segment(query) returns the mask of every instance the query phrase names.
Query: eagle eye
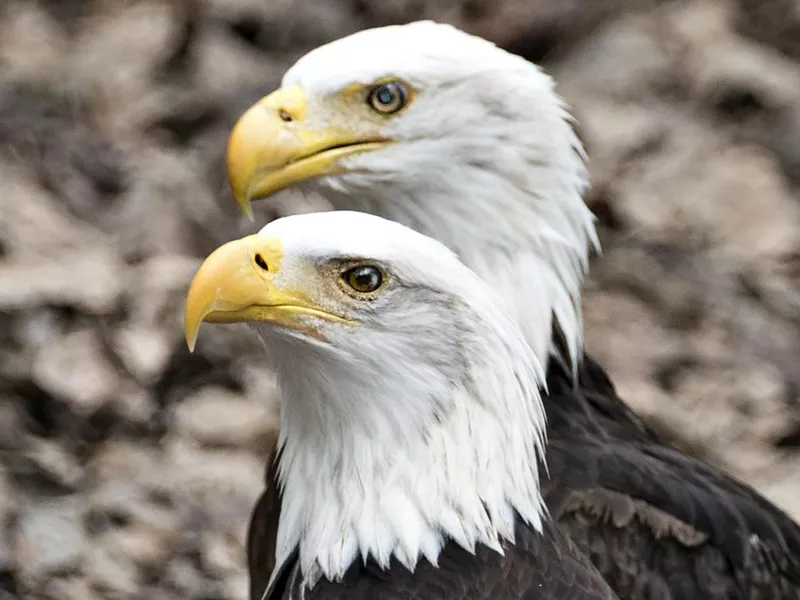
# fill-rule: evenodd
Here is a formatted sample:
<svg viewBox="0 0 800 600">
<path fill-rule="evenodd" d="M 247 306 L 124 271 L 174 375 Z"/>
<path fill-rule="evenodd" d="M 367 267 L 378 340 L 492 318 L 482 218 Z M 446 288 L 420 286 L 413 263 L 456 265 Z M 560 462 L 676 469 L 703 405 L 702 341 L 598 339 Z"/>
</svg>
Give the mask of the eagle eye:
<svg viewBox="0 0 800 600">
<path fill-rule="evenodd" d="M 364 294 L 374 292 L 383 284 L 383 274 L 379 268 L 371 265 L 362 265 L 349 269 L 342 274 L 343 281 L 351 288 L 357 292 Z"/>
<path fill-rule="evenodd" d="M 382 114 L 391 114 L 396 112 L 403 108 L 407 104 L 409 95 L 405 85 L 396 81 L 392 81 L 375 86 L 369 93 L 368 100 L 371 107 L 376 111 Z"/>
</svg>

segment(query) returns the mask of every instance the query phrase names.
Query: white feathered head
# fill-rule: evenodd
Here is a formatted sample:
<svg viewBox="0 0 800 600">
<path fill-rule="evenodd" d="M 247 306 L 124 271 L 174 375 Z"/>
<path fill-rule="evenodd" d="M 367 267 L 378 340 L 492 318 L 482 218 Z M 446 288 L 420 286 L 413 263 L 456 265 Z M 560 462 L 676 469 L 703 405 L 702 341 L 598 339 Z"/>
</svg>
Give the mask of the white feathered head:
<svg viewBox="0 0 800 600">
<path fill-rule="evenodd" d="M 582 348 L 580 290 L 591 244 L 597 244 L 592 215 L 582 199 L 587 177 L 582 151 L 563 103 L 555 93 L 552 80 L 535 65 L 451 26 L 426 21 L 362 31 L 311 51 L 287 71 L 281 88 L 262 99 L 241 118 L 231 135 L 228 150 L 228 176 L 237 201 L 248 212 L 251 199 L 267 196 L 287 187 L 314 188 L 339 208 L 365 211 L 399 221 L 445 243 L 502 295 L 522 323 L 527 339 L 543 362 L 551 352 L 552 317 L 563 332 L 573 364 Z"/>
</svg>

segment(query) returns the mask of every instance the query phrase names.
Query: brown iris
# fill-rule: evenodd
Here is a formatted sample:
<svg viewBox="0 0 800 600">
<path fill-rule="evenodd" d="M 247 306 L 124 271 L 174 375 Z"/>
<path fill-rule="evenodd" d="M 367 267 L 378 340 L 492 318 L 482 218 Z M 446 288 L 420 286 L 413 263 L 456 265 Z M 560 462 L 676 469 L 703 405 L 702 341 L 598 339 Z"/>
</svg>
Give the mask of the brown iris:
<svg viewBox="0 0 800 600">
<path fill-rule="evenodd" d="M 369 265 L 363 265 L 347 270 L 342 276 L 343 280 L 355 291 L 361 293 L 370 293 L 376 291 L 381 285 L 383 281 L 383 276 L 381 270 L 376 267 Z"/>
<path fill-rule="evenodd" d="M 374 110 L 383 114 L 391 114 L 396 112 L 403 108 L 408 102 L 408 92 L 402 83 L 396 81 L 392 81 L 375 86 L 370 92 L 368 98 L 369 103 Z"/>
</svg>

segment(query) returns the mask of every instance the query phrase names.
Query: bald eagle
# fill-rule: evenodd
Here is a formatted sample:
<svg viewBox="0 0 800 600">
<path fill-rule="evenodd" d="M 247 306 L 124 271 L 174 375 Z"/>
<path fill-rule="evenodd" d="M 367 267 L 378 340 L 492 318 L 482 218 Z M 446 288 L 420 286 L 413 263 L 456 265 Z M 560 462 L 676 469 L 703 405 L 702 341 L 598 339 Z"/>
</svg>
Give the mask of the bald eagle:
<svg viewBox="0 0 800 600">
<path fill-rule="evenodd" d="M 754 490 L 717 469 L 666 444 L 622 402 L 603 369 L 583 352 L 580 291 L 591 248 L 598 246 L 593 217 L 583 200 L 587 179 L 583 151 L 550 78 L 536 66 L 485 41 L 443 24 L 419 22 L 363 31 L 311 51 L 286 72 L 281 88 L 265 97 L 245 113 L 234 128 L 228 146 L 228 176 L 235 198 L 247 212 L 251 200 L 291 187 L 317 190 L 338 209 L 360 210 L 396 220 L 446 244 L 500 294 L 518 320 L 533 351 L 547 369 L 543 400 L 548 420 L 547 462 L 550 476 L 543 484 L 544 499 L 552 514 L 622 598 L 726 599 L 731 598 L 800 598 L 800 527 Z M 268 463 L 267 489 L 252 515 L 248 549 L 253 597 L 257 598 L 274 558 L 274 516 L 281 504 Z"/>
<path fill-rule="evenodd" d="M 255 323 L 275 366 L 281 405 L 279 477 L 284 498 L 277 527 L 277 559 L 266 596 L 272 598 L 356 598 L 495 599 L 611 599 L 616 597 L 588 559 L 549 521 L 539 487 L 539 461 L 543 456 L 545 417 L 539 393 L 544 371 L 516 325 L 492 290 L 441 244 L 392 221 L 361 213 L 345 211 L 294 216 L 271 222 L 258 233 L 219 247 L 201 266 L 191 284 L 186 303 L 186 337 L 191 349 L 202 321 Z"/>
</svg>

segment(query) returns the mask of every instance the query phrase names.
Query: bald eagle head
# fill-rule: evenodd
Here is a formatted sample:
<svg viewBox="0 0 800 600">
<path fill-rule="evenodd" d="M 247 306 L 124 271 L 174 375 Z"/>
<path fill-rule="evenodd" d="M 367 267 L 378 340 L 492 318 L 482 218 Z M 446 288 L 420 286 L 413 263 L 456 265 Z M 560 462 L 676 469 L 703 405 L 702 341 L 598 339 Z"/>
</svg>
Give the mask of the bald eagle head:
<svg viewBox="0 0 800 600">
<path fill-rule="evenodd" d="M 538 389 L 543 370 L 498 297 L 445 246 L 399 224 L 362 213 L 341 211 L 293 216 L 272 222 L 256 234 L 224 245 L 207 258 L 193 280 L 186 303 L 186 335 L 192 347 L 201 321 L 253 323 L 274 361 L 281 399 L 280 474 L 284 497 L 278 535 L 277 566 L 297 548 L 306 580 L 340 578 L 355 559 L 371 557 L 387 569 L 393 556 L 412 570 L 421 556 L 435 564 L 446 539 L 472 550 L 480 543 L 499 550 L 502 542 L 512 542 L 516 517 L 539 529 L 544 510 L 539 490 L 537 457 L 541 460 L 545 424 Z"/>
<path fill-rule="evenodd" d="M 540 68 L 485 41 L 444 24 L 418 22 L 362 31 L 311 51 L 286 72 L 281 88 L 261 100 L 242 117 L 232 132 L 228 149 L 228 175 L 236 200 L 248 211 L 250 201 L 290 186 L 319 191 L 338 209 L 361 210 L 396 220 L 443 242 L 501 294 L 523 326 L 528 341 L 544 363 L 552 351 L 552 316 L 565 336 L 573 365 L 582 347 L 580 289 L 590 247 L 596 240 L 592 216 L 581 196 L 587 181 L 582 151 L 563 103 L 555 93 L 552 80 Z"/>
</svg>

